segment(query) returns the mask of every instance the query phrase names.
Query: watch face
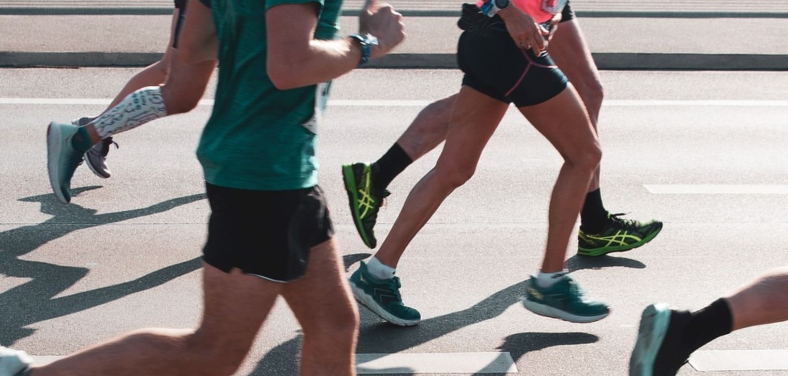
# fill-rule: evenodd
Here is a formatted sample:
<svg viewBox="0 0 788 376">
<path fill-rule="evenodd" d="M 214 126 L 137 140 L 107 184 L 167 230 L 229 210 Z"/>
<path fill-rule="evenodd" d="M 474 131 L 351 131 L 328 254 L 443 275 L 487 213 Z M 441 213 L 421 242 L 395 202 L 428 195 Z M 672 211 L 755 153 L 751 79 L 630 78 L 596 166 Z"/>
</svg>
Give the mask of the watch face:
<svg viewBox="0 0 788 376">
<path fill-rule="evenodd" d="M 379 44 L 378 42 L 378 38 L 373 35 L 369 34 L 368 33 L 366 37 L 368 45 L 373 45 L 377 46 Z"/>
<path fill-rule="evenodd" d="M 502 9 L 506 8 L 509 4 L 509 0 L 494 0 L 496 8 Z"/>
</svg>

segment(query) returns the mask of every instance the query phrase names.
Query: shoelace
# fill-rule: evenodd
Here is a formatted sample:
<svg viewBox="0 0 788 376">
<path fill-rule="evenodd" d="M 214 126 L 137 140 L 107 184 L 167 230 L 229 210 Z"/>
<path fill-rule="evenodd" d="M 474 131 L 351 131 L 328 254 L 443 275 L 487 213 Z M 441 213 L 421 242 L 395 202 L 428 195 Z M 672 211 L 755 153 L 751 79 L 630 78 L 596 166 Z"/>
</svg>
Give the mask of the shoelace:
<svg viewBox="0 0 788 376">
<path fill-rule="evenodd" d="M 611 214 L 609 218 L 615 222 L 619 223 L 628 228 L 632 229 L 636 229 L 640 227 L 640 223 L 637 220 L 621 218 L 623 216 L 627 215 L 627 213 L 618 213 L 614 214 Z"/>
<path fill-rule="evenodd" d="M 107 156 L 110 149 L 110 146 L 113 145 L 118 149 L 119 149 L 119 145 L 115 142 L 114 142 L 112 136 L 102 140 L 101 154 L 103 158 Z"/>
<path fill-rule="evenodd" d="M 398 277 L 394 277 L 389 281 L 388 286 L 391 291 L 396 297 L 400 302 L 401 300 L 401 295 L 399 291 L 400 286 L 401 288 L 401 283 L 399 278 Z"/>
</svg>

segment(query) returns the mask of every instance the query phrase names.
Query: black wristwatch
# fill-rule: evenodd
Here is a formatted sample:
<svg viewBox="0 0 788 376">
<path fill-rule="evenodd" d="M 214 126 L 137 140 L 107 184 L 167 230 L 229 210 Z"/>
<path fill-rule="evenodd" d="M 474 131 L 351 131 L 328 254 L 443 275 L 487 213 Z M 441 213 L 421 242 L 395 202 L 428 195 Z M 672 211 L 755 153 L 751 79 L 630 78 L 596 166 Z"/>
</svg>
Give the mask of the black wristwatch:
<svg viewBox="0 0 788 376">
<path fill-rule="evenodd" d="M 371 52 L 371 46 L 375 46 L 378 45 L 378 39 L 374 36 L 370 34 L 361 35 L 361 34 L 356 33 L 351 35 L 350 34 L 350 38 L 357 40 L 362 48 L 362 54 L 358 67 L 362 66 L 366 64 L 370 60 Z"/>
</svg>

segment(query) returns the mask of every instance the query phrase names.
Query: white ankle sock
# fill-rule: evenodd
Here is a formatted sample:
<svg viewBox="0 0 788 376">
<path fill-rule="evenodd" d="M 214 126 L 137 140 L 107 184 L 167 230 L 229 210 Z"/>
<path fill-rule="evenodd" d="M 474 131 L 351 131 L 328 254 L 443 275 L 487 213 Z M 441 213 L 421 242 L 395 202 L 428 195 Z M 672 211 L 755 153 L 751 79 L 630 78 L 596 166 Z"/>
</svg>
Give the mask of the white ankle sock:
<svg viewBox="0 0 788 376">
<path fill-rule="evenodd" d="M 374 277 L 380 279 L 390 279 L 394 277 L 395 273 L 395 269 L 390 267 L 383 264 L 375 257 L 372 257 L 366 265 L 367 267 L 367 271 Z"/>
<path fill-rule="evenodd" d="M 101 139 L 129 130 L 156 119 L 167 116 L 167 114 L 160 86 L 152 86 L 140 89 L 128 95 L 116 106 L 97 118 L 92 123 Z"/>
<path fill-rule="evenodd" d="M 548 288 L 552 286 L 559 281 L 560 281 L 563 276 L 569 271 L 564 270 L 560 272 L 549 273 L 545 273 L 540 271 L 536 277 L 538 285 L 543 288 Z"/>
</svg>

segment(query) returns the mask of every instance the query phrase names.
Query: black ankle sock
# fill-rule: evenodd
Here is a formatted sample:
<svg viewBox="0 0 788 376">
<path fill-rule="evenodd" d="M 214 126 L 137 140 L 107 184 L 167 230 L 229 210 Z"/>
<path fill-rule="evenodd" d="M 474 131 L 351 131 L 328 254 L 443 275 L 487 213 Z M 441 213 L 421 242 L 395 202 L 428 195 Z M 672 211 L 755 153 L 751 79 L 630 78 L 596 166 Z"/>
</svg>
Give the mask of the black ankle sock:
<svg viewBox="0 0 788 376">
<path fill-rule="evenodd" d="M 85 126 L 81 126 L 73 136 L 72 135 L 71 143 L 75 150 L 79 152 L 84 153 L 88 151 L 93 145 Z"/>
<path fill-rule="evenodd" d="M 728 303 L 723 299 L 719 299 L 708 306 L 691 314 L 692 318 L 686 327 L 683 334 L 682 342 L 690 354 L 699 348 L 717 338 L 730 333 L 732 330 L 732 315 Z"/>
<path fill-rule="evenodd" d="M 581 227 L 585 232 L 593 234 L 601 232 L 604 227 L 605 222 L 608 219 L 607 212 L 604 207 L 602 202 L 600 189 L 587 193 L 587 194 L 581 213 Z"/>
<path fill-rule="evenodd" d="M 384 190 L 396 176 L 406 169 L 412 162 L 412 160 L 400 146 L 399 144 L 395 143 L 380 159 L 371 165 L 373 184 L 376 190 Z"/>
</svg>

